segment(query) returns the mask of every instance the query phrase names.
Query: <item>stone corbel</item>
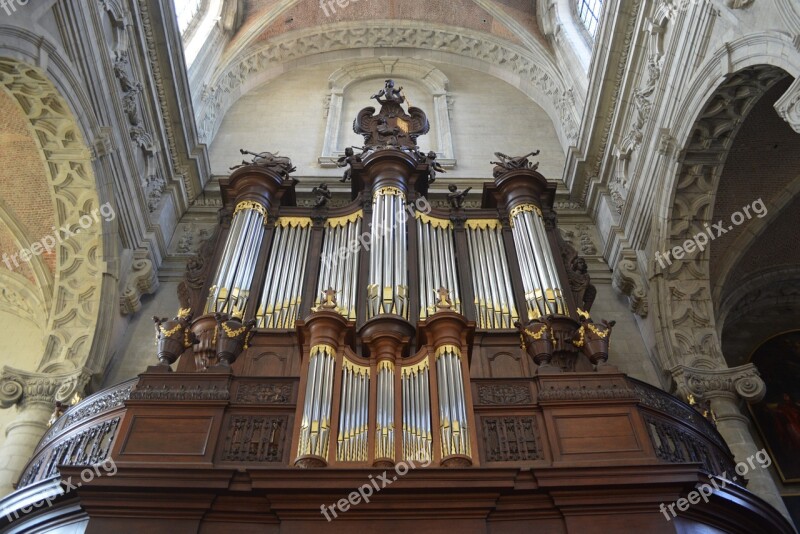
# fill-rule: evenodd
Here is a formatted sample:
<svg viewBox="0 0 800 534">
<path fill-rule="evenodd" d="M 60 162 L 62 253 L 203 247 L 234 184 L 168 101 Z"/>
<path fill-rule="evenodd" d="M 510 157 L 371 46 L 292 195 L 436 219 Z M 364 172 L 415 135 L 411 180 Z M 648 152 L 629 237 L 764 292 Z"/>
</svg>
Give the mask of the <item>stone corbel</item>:
<svg viewBox="0 0 800 534">
<path fill-rule="evenodd" d="M 42 404 L 52 408 L 56 401 L 65 402 L 72 398 L 76 393 L 81 393 L 91 377 L 90 369 L 84 368 L 67 372 L 46 374 L 24 371 L 4 366 L 0 378 L 0 407 L 5 408 L 18 404 L 23 408 L 35 404 Z"/>
<path fill-rule="evenodd" d="M 786 92 L 775 102 L 774 107 L 778 113 L 792 128 L 795 132 L 800 133 L 800 77 L 794 81 Z"/>
<path fill-rule="evenodd" d="M 151 260 L 145 258 L 133 259 L 133 261 L 130 272 L 125 283 L 124 288 L 120 296 L 120 310 L 123 315 L 132 314 L 142 309 L 140 300 L 143 295 L 155 293 L 159 286 L 159 281 Z"/>
<path fill-rule="evenodd" d="M 614 270 L 612 281 L 612 286 L 615 290 L 628 297 L 630 308 L 631 311 L 643 318 L 647 317 L 648 309 L 647 289 L 644 281 L 644 277 L 640 274 L 635 258 L 627 257 L 622 257 Z"/>
<path fill-rule="evenodd" d="M 700 369 L 679 365 L 672 369 L 671 373 L 677 385 L 679 394 L 685 399 L 690 395 L 701 398 L 710 399 L 716 397 L 740 397 L 750 403 L 755 403 L 762 400 L 766 392 L 766 386 L 755 365 L 751 363 L 733 368 L 719 369 Z"/>
</svg>

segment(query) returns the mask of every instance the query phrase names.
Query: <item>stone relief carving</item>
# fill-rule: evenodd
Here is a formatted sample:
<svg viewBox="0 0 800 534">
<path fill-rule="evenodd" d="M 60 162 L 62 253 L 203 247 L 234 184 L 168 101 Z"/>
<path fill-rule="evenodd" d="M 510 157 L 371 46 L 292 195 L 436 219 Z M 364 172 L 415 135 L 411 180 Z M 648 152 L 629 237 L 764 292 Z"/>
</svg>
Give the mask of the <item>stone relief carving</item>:
<svg viewBox="0 0 800 534">
<path fill-rule="evenodd" d="M 37 68 L 5 59 L 0 61 L 0 83 L 20 104 L 30 123 L 32 130 L 46 160 L 54 196 L 58 205 L 56 226 L 77 226 L 79 217 L 88 210 L 100 207 L 92 168 L 91 155 L 68 105 L 50 82 L 47 75 Z M 93 225 L 58 244 L 55 286 L 49 315 L 47 348 L 39 368 L 45 368 L 48 364 L 69 360 L 76 367 L 84 366 L 89 356 L 91 345 L 87 340 L 93 339 L 98 317 L 103 268 L 99 262 L 103 255 L 100 225 Z M 75 191 L 81 191 L 80 197 L 75 195 Z"/>
<path fill-rule="evenodd" d="M 133 261 L 128 277 L 123 290 L 120 296 L 120 303 L 121 313 L 124 315 L 135 313 L 141 309 L 141 296 L 148 294 L 154 294 L 159 286 L 159 282 L 156 270 L 150 260 L 145 258 L 140 258 Z"/>
<path fill-rule="evenodd" d="M 32 404 L 42 404 L 51 409 L 56 401 L 66 402 L 77 393 L 81 393 L 91 377 L 91 372 L 85 368 L 65 372 L 48 374 L 28 372 L 5 366 L 0 374 L 0 407 L 5 408 L 18 404 L 23 408 Z"/>
<path fill-rule="evenodd" d="M 571 142 L 577 139 L 577 114 L 572 96 L 551 60 L 540 52 L 533 52 L 508 43 L 494 40 L 488 36 L 477 39 L 451 31 L 443 30 L 435 26 L 422 24 L 413 28 L 386 27 L 377 22 L 367 26 L 360 24 L 357 28 L 345 22 L 338 26 L 272 41 L 241 55 L 238 62 L 229 66 L 215 78 L 213 84 L 203 92 L 203 106 L 198 110 L 197 121 L 200 126 L 202 141 L 209 143 L 216 131 L 223 107 L 231 106 L 238 89 L 252 77 L 279 64 L 322 52 L 367 47 L 392 47 L 415 48 L 452 53 L 484 61 L 494 66 L 504 67 L 523 80 L 531 82 L 545 97 L 550 99 L 557 116 L 554 122 L 567 141 Z M 332 103 L 328 121 L 335 115 Z M 445 110 L 447 103 L 446 95 L 443 100 Z"/>
<path fill-rule="evenodd" d="M 639 271 L 635 258 L 629 258 L 623 257 L 619 262 L 614 270 L 612 281 L 612 287 L 622 294 L 628 297 L 630 308 L 631 311 L 644 318 L 648 316 L 648 310 L 647 287 L 644 280 Z"/>
<path fill-rule="evenodd" d="M 796 79 L 792 84 L 784 95 L 777 100 L 774 107 L 778 113 L 792 128 L 795 132 L 800 133 L 800 79 Z"/>
<path fill-rule="evenodd" d="M 701 398 L 707 398 L 711 396 L 723 394 L 737 395 L 750 402 L 758 402 L 763 399 L 766 392 L 766 386 L 754 364 L 747 364 L 736 368 L 720 369 L 702 369 L 692 368 L 682 365 L 677 366 L 670 371 L 676 382 L 679 393 L 686 398 L 691 395 Z"/>
<path fill-rule="evenodd" d="M 704 223 L 710 223 L 712 216 L 712 200 L 722 171 L 724 159 L 717 156 L 729 150 L 742 122 L 741 118 L 769 88 L 786 76 L 786 72 L 763 64 L 736 72 L 720 85 L 700 116 L 686 145 L 684 161 L 679 173 L 671 217 L 668 226 L 668 240 L 664 248 L 682 244 L 690 237 L 705 230 Z M 669 313 L 663 316 L 661 330 L 668 338 L 664 345 L 672 349 L 665 351 L 665 367 L 672 368 L 679 364 L 711 368 L 725 366 L 714 322 L 714 311 L 711 295 L 706 252 L 695 251 L 665 267 L 658 281 L 659 292 L 669 300 Z M 653 272 L 659 271 L 659 265 L 653 264 Z M 729 112 L 733 109 L 740 110 L 735 115 Z M 712 158 L 708 157 L 709 152 L 716 155 Z"/>
</svg>

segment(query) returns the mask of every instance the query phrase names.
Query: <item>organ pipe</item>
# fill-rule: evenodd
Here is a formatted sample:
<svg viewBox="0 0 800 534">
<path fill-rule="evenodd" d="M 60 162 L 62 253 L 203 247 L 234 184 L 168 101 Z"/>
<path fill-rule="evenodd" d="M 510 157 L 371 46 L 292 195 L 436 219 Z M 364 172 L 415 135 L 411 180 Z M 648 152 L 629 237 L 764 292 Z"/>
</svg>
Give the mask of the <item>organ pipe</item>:
<svg viewBox="0 0 800 534">
<path fill-rule="evenodd" d="M 332 288 L 337 292 L 337 311 L 349 320 L 355 321 L 357 316 L 356 301 L 358 282 L 358 271 L 360 252 L 363 238 L 361 237 L 363 212 L 359 211 L 348 216 L 328 219 L 325 224 L 325 230 L 317 295 L 316 306 L 321 305 L 321 296 L 327 289 Z"/>
<path fill-rule="evenodd" d="M 307 456 L 314 456 L 319 457 L 327 461 L 328 454 L 334 368 L 336 353 L 332 346 L 323 344 L 312 347 L 310 354 L 308 377 L 300 431 L 298 450 L 298 457 Z"/>
<path fill-rule="evenodd" d="M 555 263 L 547 237 L 541 210 L 537 206 L 530 204 L 523 204 L 511 209 L 510 216 L 513 236 L 518 255 L 529 320 L 553 314 L 567 315 L 567 308 Z"/>
<path fill-rule="evenodd" d="M 373 221 L 372 226 L 368 294 L 368 318 L 383 314 L 394 314 L 408 319 L 407 235 L 405 222 L 407 217 L 404 192 L 395 187 L 383 187 L 374 192 L 373 199 Z"/>
<path fill-rule="evenodd" d="M 394 363 L 383 359 L 378 365 L 377 402 L 376 406 L 377 414 L 376 423 L 375 457 L 379 459 L 389 459 L 394 460 L 395 456 L 394 434 L 395 430 L 394 413 L 395 400 L 394 389 Z"/>
<path fill-rule="evenodd" d="M 368 452 L 367 443 L 370 376 L 370 369 L 344 358 L 342 369 L 342 386 L 340 396 L 339 425 L 337 443 L 337 461 L 350 462 L 360 462 L 367 461 Z"/>
<path fill-rule="evenodd" d="M 471 457 L 471 453 L 463 375 L 461 365 L 461 353 L 460 348 L 454 345 L 442 345 L 435 352 L 439 407 L 442 454 L 444 458 L 454 455 L 459 455 Z"/>
<path fill-rule="evenodd" d="M 214 277 L 205 309 L 205 313 L 226 313 L 232 316 L 242 317 L 245 312 L 258 255 L 264 235 L 267 218 L 266 208 L 257 202 L 243 201 L 236 204 L 231 225 L 221 259 Z"/>
<path fill-rule="evenodd" d="M 432 443 L 429 380 L 429 359 L 427 358 L 414 365 L 403 367 L 401 382 L 402 386 L 403 440 L 403 455 L 406 460 L 430 461 L 432 457 Z"/>
<path fill-rule="evenodd" d="M 503 240 L 500 222 L 493 219 L 471 219 L 466 222 L 468 248 L 472 269 L 472 280 L 475 296 L 475 304 L 479 327 L 486 329 L 510 329 L 518 318 Z"/>
<path fill-rule="evenodd" d="M 453 224 L 447 220 L 430 217 L 421 213 L 417 213 L 417 233 L 419 274 L 420 318 L 424 319 L 436 312 L 436 303 L 438 299 L 438 289 L 443 288 L 448 290 L 452 300 L 453 311 L 460 313 L 461 309 L 460 291 L 455 266 L 455 251 L 453 237 Z"/>
<path fill-rule="evenodd" d="M 305 277 L 307 256 L 311 233 L 311 219 L 299 217 L 283 217 L 277 220 L 265 283 L 256 317 L 259 328 L 293 329 L 301 303 L 303 285 Z"/>
</svg>

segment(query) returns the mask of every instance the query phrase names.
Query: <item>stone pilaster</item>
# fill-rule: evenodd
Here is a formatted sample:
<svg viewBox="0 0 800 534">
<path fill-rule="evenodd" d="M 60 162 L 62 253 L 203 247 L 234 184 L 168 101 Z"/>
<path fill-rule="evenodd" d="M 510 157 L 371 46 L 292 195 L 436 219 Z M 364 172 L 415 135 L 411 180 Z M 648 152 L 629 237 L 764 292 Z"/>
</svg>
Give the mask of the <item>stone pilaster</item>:
<svg viewBox="0 0 800 534">
<path fill-rule="evenodd" d="M 36 446 L 46 431 L 56 401 L 64 402 L 73 397 L 76 392 L 81 392 L 91 377 L 91 373 L 86 369 L 50 374 L 34 373 L 15 369 L 5 366 L 0 375 L 0 407 L 7 408 L 18 405 L 17 417 L 6 428 L 6 440 L 0 448 L 0 495 L 5 495 L 13 491 L 13 485 L 20 475 L 22 470 L 32 455 Z"/>
<path fill-rule="evenodd" d="M 680 365 L 670 370 L 677 384 L 679 394 L 685 398 L 689 395 L 710 400 L 712 410 L 716 417 L 717 428 L 731 450 L 737 462 L 747 462 L 759 449 L 750 431 L 750 420 L 740 409 L 740 399 L 753 403 L 761 401 L 766 393 L 766 386 L 753 363 L 737 367 L 721 369 L 698 369 Z M 755 463 L 755 469 L 749 467 L 745 477 L 749 481 L 748 489 L 769 503 L 791 521 L 787 510 L 779 492 L 768 470 Z M 737 474 L 728 473 L 726 477 L 730 479 Z"/>
</svg>

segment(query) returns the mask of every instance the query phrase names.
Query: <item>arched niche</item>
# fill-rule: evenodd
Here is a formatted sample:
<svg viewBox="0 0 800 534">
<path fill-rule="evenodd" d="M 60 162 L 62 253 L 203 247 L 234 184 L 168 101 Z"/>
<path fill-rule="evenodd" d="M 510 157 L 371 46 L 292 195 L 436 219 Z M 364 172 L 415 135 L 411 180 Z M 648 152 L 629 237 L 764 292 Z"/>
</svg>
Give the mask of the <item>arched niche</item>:
<svg viewBox="0 0 800 534">
<path fill-rule="evenodd" d="M 437 152 L 439 162 L 446 167 L 454 167 L 456 163 L 451 126 L 447 77 L 430 63 L 418 59 L 392 58 L 380 57 L 356 62 L 336 70 L 329 78 L 329 92 L 325 101 L 326 127 L 323 147 L 319 162 L 322 166 L 334 166 L 346 147 L 360 139 L 350 133 L 353 116 L 363 107 L 367 97 L 382 87 L 384 80 L 391 78 L 404 88 L 411 105 L 428 110 L 431 127 L 429 139 L 433 140 L 432 149 Z"/>
</svg>

